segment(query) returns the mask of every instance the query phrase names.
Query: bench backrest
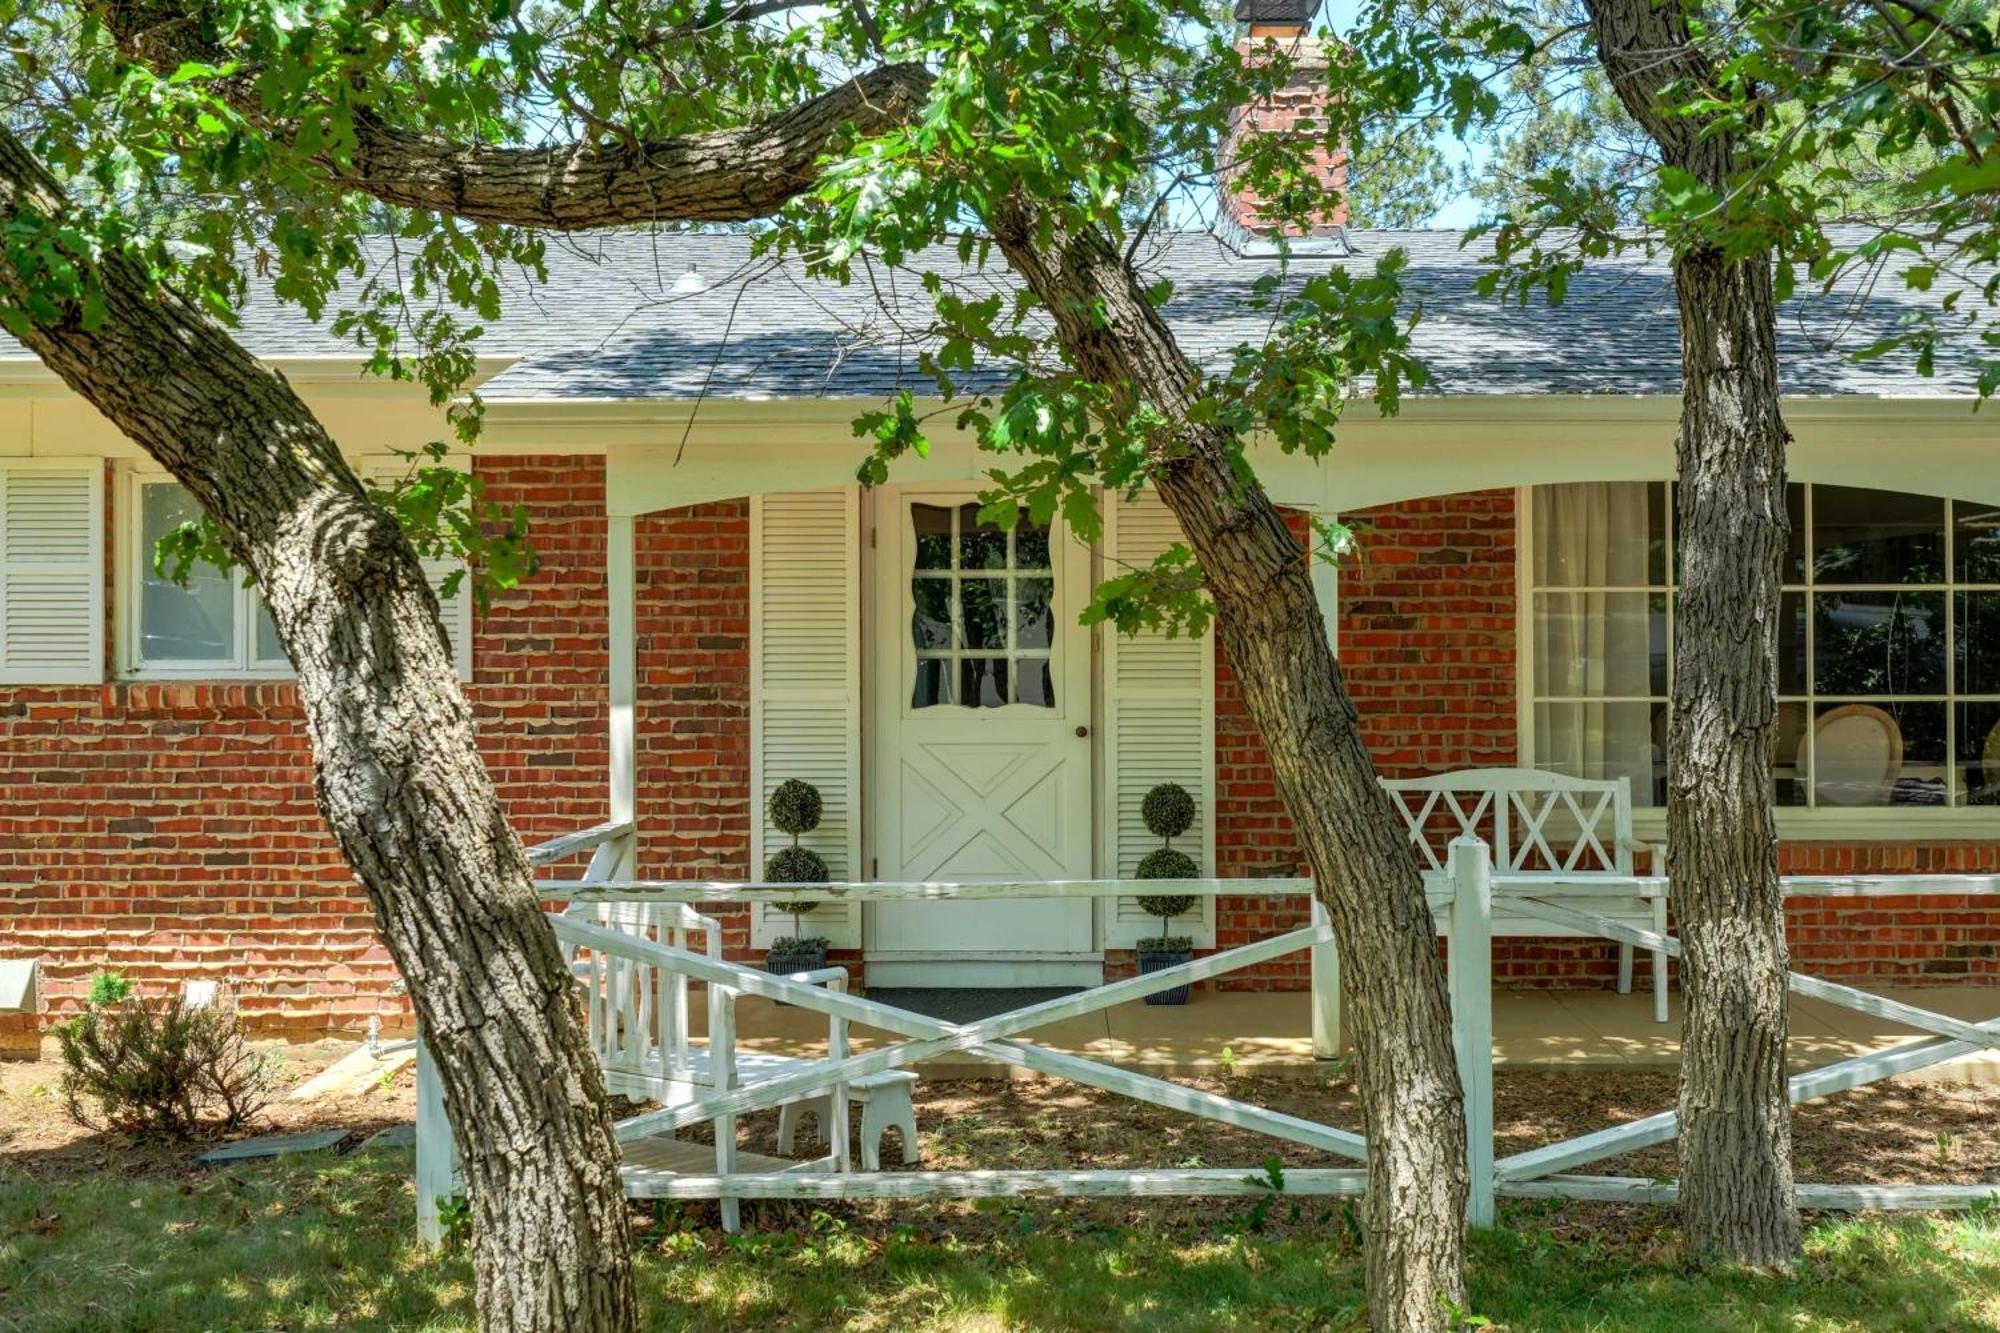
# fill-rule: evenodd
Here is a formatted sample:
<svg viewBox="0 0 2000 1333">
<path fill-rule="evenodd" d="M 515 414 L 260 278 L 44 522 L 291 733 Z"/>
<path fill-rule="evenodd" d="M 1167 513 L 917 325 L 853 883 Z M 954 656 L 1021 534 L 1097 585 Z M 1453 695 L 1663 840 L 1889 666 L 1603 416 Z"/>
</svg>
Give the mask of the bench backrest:
<svg viewBox="0 0 2000 1333">
<path fill-rule="evenodd" d="M 1452 839 L 1475 836 L 1489 844 L 1496 873 L 1522 873 L 1539 871 L 1633 873 L 1631 779 L 1582 779 L 1536 769 L 1466 769 L 1408 779 L 1383 780 L 1425 870 L 1444 871 Z"/>
</svg>

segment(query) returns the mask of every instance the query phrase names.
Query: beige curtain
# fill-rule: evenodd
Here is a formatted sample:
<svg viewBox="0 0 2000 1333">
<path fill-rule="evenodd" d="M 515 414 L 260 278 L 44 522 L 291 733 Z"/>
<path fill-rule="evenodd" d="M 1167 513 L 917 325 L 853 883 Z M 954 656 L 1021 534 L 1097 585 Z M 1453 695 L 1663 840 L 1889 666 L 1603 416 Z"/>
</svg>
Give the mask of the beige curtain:
<svg viewBox="0 0 2000 1333">
<path fill-rule="evenodd" d="M 1562 484 L 1535 488 L 1533 504 L 1533 657 L 1537 766 L 1582 777 L 1632 777 L 1635 802 L 1652 800 L 1655 740 L 1652 727 L 1651 596 L 1646 590 L 1649 576 L 1649 485 L 1623 482 Z"/>
</svg>

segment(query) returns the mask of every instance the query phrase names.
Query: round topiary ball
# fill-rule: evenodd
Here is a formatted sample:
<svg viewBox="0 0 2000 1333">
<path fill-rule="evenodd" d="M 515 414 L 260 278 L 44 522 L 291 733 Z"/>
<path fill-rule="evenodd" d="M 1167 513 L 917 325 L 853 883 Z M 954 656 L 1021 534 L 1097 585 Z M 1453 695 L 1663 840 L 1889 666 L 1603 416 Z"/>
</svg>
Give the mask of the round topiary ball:
<svg viewBox="0 0 2000 1333">
<path fill-rule="evenodd" d="M 1149 915 L 1165 920 L 1183 915 L 1195 907 L 1197 900 L 1193 895 L 1141 895 L 1137 900 L 1142 909 Z"/>
<path fill-rule="evenodd" d="M 824 883 L 830 880 L 829 870 L 823 859 L 814 851 L 800 847 L 787 847 L 768 859 L 764 876 L 766 883 Z"/>
<path fill-rule="evenodd" d="M 1198 878 L 1200 874 L 1199 867 L 1192 858 L 1176 849 L 1162 847 L 1149 853 L 1138 863 L 1134 875 L 1140 879 L 1171 879 Z"/>
<path fill-rule="evenodd" d="M 796 836 L 813 831 L 821 821 L 823 806 L 821 794 L 812 784 L 798 779 L 790 779 L 780 783 L 773 791 L 768 802 L 768 812 L 773 825 L 782 832 Z"/>
<path fill-rule="evenodd" d="M 1143 799 L 1141 813 L 1144 824 L 1155 836 L 1170 838 L 1184 834 L 1193 824 L 1196 811 L 1193 798 L 1184 788 L 1174 783 L 1162 783 L 1152 788 Z"/>
</svg>

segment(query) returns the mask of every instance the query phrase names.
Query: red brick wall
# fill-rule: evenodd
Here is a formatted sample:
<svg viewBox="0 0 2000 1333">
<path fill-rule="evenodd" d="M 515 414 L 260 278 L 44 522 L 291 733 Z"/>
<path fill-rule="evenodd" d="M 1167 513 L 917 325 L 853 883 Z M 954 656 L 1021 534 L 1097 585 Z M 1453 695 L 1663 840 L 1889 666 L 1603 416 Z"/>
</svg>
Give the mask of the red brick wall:
<svg viewBox="0 0 2000 1333">
<path fill-rule="evenodd" d="M 9 903 L 4 952 L 49 958 L 43 990 L 54 1013 L 72 1008 L 94 969 L 110 965 L 157 987 L 194 977 L 228 977 L 247 1015 L 265 1027 L 358 1029 L 373 1015 L 398 1024 L 407 1013 L 364 901 L 318 819 L 293 689 L 287 682 L 112 683 L 97 687 L 0 690 L 0 888 Z M 542 567 L 526 587 L 499 596 L 476 628 L 472 688 L 482 751 L 519 832 L 530 841 L 586 826 L 605 817 L 607 636 L 602 461 L 556 457 L 481 460 L 491 499 L 527 505 Z M 747 508 L 740 502 L 652 516 L 639 523 L 642 868 L 735 877 L 747 871 Z"/>
</svg>

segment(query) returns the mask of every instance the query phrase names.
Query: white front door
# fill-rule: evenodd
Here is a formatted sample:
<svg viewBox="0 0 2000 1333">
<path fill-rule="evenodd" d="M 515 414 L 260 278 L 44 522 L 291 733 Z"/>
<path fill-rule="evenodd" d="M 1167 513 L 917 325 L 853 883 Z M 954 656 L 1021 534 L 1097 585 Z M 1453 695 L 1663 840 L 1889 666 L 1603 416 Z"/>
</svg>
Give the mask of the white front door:
<svg viewBox="0 0 2000 1333">
<path fill-rule="evenodd" d="M 965 490 L 879 492 L 874 556 L 877 570 L 872 806 L 876 878 L 902 882 L 1089 879 L 1092 829 L 1090 633 L 1077 620 L 1089 590 L 1089 553 L 1062 530 L 1035 526 L 1024 514 L 1010 533 L 978 519 L 979 503 Z M 1090 899 L 877 904 L 870 923 L 869 980 L 876 985 L 1028 985 L 1088 980 L 1094 961 Z"/>
</svg>

